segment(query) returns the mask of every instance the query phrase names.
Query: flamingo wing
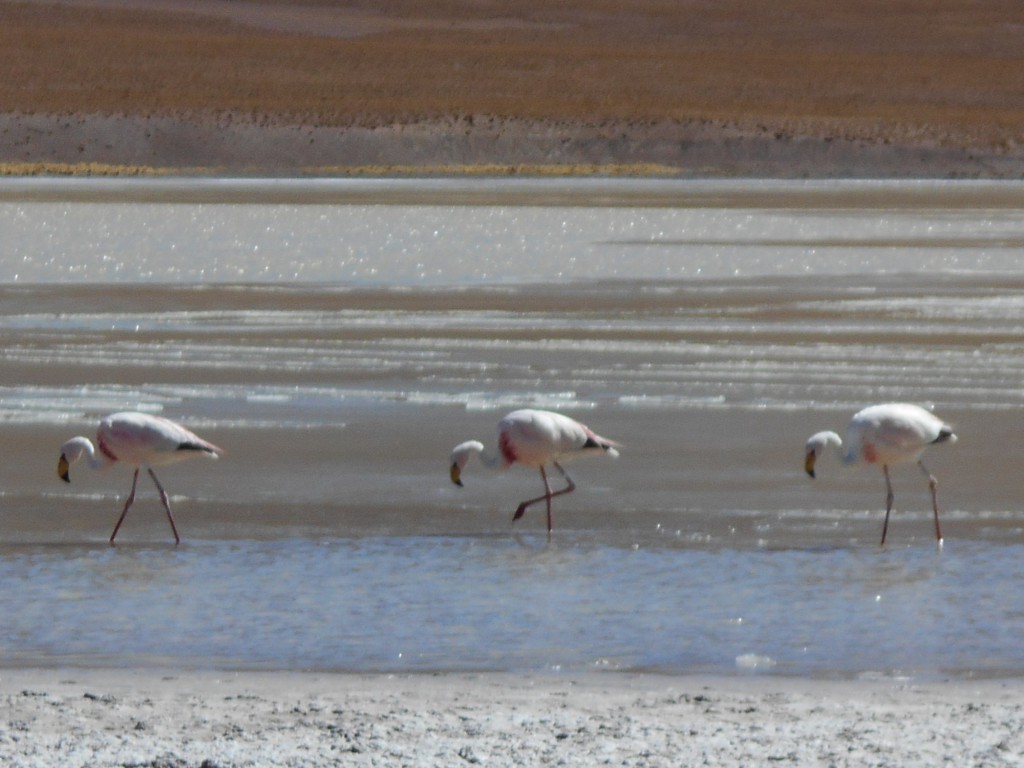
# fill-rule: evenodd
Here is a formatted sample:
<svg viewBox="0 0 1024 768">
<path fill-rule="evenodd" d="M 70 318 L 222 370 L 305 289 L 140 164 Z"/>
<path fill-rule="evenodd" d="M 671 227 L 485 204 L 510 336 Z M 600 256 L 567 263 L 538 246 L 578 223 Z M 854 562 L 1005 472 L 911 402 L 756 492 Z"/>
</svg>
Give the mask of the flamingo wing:
<svg viewBox="0 0 1024 768">
<path fill-rule="evenodd" d="M 499 440 L 502 452 L 508 462 L 515 461 L 531 466 L 541 466 L 590 447 L 603 447 L 604 441 L 580 423 L 564 415 L 552 412 L 528 409 L 524 409 L 509 414 L 499 423 Z"/>
<path fill-rule="evenodd" d="M 204 440 L 180 425 L 165 418 L 134 412 L 123 412 L 106 417 L 101 421 L 98 432 L 99 449 L 110 458 L 138 466 L 145 464 L 157 465 L 171 463 L 185 458 L 198 452 L 215 456 L 223 452 L 218 447 Z"/>
<path fill-rule="evenodd" d="M 892 403 L 867 408 L 855 415 L 850 427 L 848 442 L 851 446 L 860 445 L 868 460 L 873 461 L 869 454 L 878 454 L 874 460 L 883 463 L 915 460 L 927 446 L 942 439 L 944 434 L 948 437 L 952 432 L 940 419 L 919 406 L 901 403 Z"/>
</svg>

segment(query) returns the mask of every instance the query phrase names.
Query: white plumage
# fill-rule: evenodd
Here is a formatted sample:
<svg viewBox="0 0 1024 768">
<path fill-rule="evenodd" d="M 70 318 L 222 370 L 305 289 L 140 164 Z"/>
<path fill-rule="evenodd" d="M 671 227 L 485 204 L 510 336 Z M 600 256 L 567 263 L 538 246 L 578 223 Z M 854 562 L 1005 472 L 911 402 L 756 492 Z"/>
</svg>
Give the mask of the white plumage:
<svg viewBox="0 0 1024 768">
<path fill-rule="evenodd" d="M 80 436 L 72 438 L 62 446 L 57 474 L 66 482 L 70 482 L 69 466 L 84 458 L 91 468 L 100 470 L 108 468 L 119 462 L 135 467 L 131 491 L 109 540 L 112 544 L 127 513 L 134 500 L 140 467 L 145 466 L 157 488 L 177 544 L 180 540 L 166 493 L 151 467 L 167 465 L 198 455 L 216 459 L 223 451 L 180 425 L 165 418 L 137 412 L 120 412 L 104 417 L 100 422 L 95 446 L 88 438 Z"/>
<path fill-rule="evenodd" d="M 922 454 L 931 445 L 944 442 L 955 442 L 957 438 L 950 426 L 928 411 L 916 405 L 904 403 L 888 403 L 865 408 L 854 415 L 848 426 L 845 447 L 839 435 L 831 431 L 818 432 L 806 442 L 805 470 L 813 479 L 817 459 L 829 444 L 835 446 L 844 465 L 872 464 L 881 466 L 886 480 L 887 496 L 881 543 L 885 543 L 890 513 L 894 498 L 888 466 L 900 463 L 915 462 L 928 478 L 932 500 L 936 538 L 941 546 L 942 539 L 937 498 L 937 481 L 921 461 Z"/>
<path fill-rule="evenodd" d="M 479 441 L 467 441 L 459 444 L 452 450 L 450 473 L 452 483 L 462 486 L 461 474 L 469 460 L 476 455 L 487 467 L 506 469 L 516 463 L 539 469 L 545 488 L 545 495 L 520 503 L 512 519 L 518 520 L 529 506 L 542 501 L 546 501 L 548 533 L 552 531 L 551 498 L 574 491 L 575 485 L 558 462 L 583 455 L 600 454 L 617 457 L 616 443 L 598 435 L 582 424 L 562 414 L 543 410 L 521 409 L 507 414 L 498 424 L 498 450 L 489 453 Z M 556 492 L 552 492 L 545 468 L 546 464 L 552 464 L 566 480 L 568 486 Z"/>
</svg>

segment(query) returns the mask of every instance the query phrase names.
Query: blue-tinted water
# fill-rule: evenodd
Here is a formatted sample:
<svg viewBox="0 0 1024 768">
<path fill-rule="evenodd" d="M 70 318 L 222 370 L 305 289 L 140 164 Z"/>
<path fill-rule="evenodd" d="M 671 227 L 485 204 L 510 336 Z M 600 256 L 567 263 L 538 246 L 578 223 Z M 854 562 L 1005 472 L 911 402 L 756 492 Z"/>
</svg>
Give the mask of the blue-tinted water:
<svg viewBox="0 0 1024 768">
<path fill-rule="evenodd" d="M 0 556 L 5 621 L 0 631 L 0 648 L 7 663 L 104 665 L 141 664 L 211 667 L 412 671 L 451 670 L 769 672 L 822 676 L 904 675 L 921 677 L 1018 673 L 1024 665 L 1024 649 L 1018 641 L 1024 606 L 1019 587 L 1024 575 L 1022 547 L 972 543 L 952 545 L 940 557 L 927 545 L 885 552 L 867 547 L 802 551 L 620 547 L 585 540 L 547 545 L 541 537 L 385 537 L 350 539 L 283 539 L 275 541 L 201 541 L 179 548 L 29 548 Z"/>
</svg>

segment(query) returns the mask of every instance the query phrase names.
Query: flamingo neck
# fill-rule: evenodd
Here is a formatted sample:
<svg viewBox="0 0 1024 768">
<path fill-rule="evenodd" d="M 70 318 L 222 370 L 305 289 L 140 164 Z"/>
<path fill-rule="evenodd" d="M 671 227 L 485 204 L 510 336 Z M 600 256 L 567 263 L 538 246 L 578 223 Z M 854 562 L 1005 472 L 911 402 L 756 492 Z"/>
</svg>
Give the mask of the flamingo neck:
<svg viewBox="0 0 1024 768">
<path fill-rule="evenodd" d="M 99 443 L 99 452 L 88 438 L 80 438 L 85 460 L 89 467 L 94 470 L 103 470 L 118 460 L 112 453 L 104 445 L 101 440 Z"/>
<path fill-rule="evenodd" d="M 477 455 L 480 462 L 484 467 L 494 470 L 505 466 L 506 462 L 503 456 L 497 450 L 484 448 L 479 451 Z"/>
<path fill-rule="evenodd" d="M 834 448 L 837 457 L 842 464 L 849 464 L 856 463 L 858 459 L 857 455 L 847 447 L 845 447 L 841 438 L 837 433 L 830 431 L 826 431 L 817 434 L 811 439 L 817 443 L 816 452 L 820 454 L 828 445 Z"/>
<path fill-rule="evenodd" d="M 828 442 L 834 446 L 839 461 L 844 465 L 850 465 L 858 463 L 861 457 L 853 444 L 845 445 L 841 439 L 837 434 L 833 433 Z"/>
</svg>

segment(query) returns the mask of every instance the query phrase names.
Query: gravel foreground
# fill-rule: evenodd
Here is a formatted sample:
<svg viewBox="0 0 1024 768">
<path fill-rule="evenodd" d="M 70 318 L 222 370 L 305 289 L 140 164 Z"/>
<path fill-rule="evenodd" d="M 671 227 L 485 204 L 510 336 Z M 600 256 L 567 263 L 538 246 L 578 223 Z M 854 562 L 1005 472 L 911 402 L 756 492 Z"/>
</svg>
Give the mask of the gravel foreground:
<svg viewBox="0 0 1024 768">
<path fill-rule="evenodd" d="M 485 765 L 650 766 L 695 765 L 741 766 L 779 764 L 854 766 L 1018 765 L 1024 749 L 1024 694 L 1016 681 L 966 681 L 923 683 L 896 680 L 816 681 L 754 676 L 720 679 L 611 673 L 580 676 L 517 676 L 498 674 L 361 675 L 316 673 L 251 673 L 17 669 L 0 673 L 0 761 L 11 766 L 207 766 L 428 766 Z"/>
</svg>

